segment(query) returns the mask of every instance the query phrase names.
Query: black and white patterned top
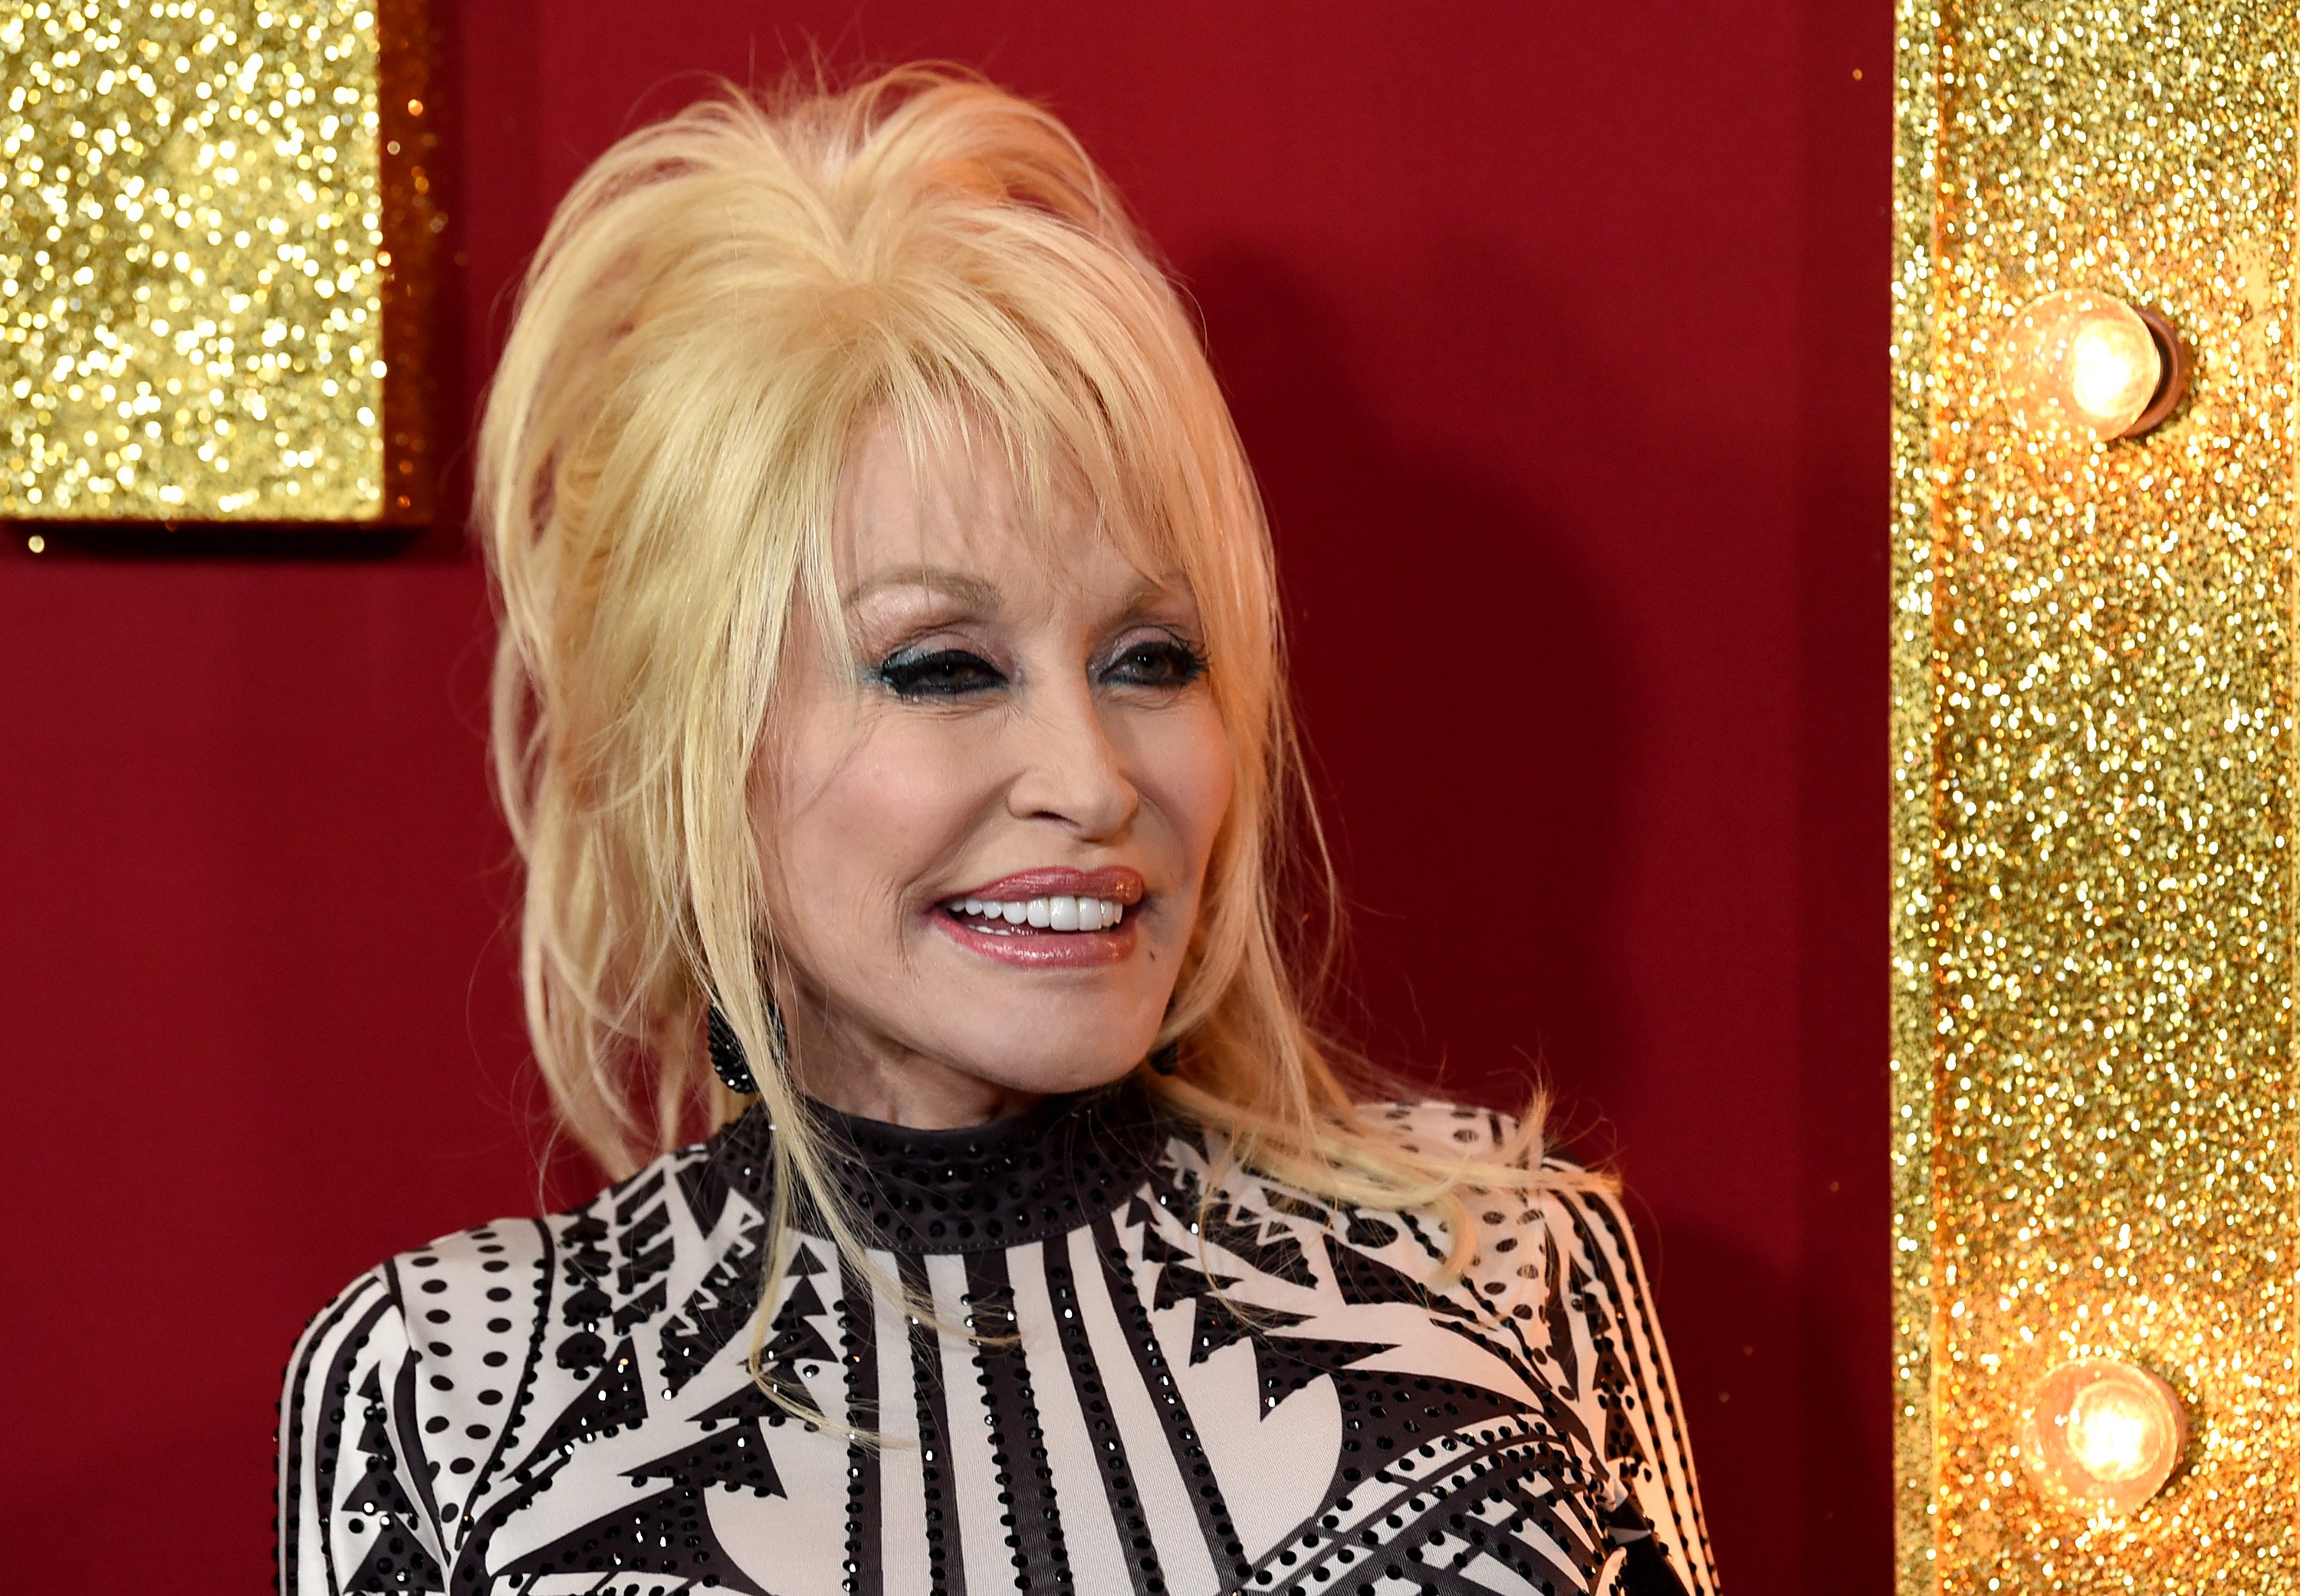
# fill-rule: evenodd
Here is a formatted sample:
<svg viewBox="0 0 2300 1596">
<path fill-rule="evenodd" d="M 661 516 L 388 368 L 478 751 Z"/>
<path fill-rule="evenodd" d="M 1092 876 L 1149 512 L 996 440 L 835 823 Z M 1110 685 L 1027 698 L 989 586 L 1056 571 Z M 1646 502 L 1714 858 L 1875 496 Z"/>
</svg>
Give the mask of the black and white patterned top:
<svg viewBox="0 0 2300 1596">
<path fill-rule="evenodd" d="M 1249 1174 L 1224 1175 L 1199 1221 L 1211 1163 L 1206 1132 L 1163 1118 L 1132 1083 L 971 1130 L 923 1133 L 829 1116 L 848 1146 L 841 1176 L 879 1245 L 874 1261 L 972 1338 L 915 1323 L 820 1239 L 802 1237 L 768 1323 L 764 1366 L 836 1423 L 874 1430 L 878 1444 L 789 1416 L 763 1397 L 745 1368 L 762 1245 L 768 1127 L 756 1108 L 704 1143 L 670 1154 L 568 1215 L 494 1223 L 397 1257 L 353 1283 L 304 1333 L 288 1375 L 281 1426 L 279 1576 L 284 1596 L 725 1592 L 1208 1596 L 1232 1592 L 1712 1596 L 1715 1589 L 1677 1393 L 1622 1211 L 1603 1194 L 1474 1195 L 1482 1249 L 1466 1280 L 1429 1287 L 1447 1238 L 1435 1214 L 1343 1208 Z M 1505 1127 L 1485 1111 L 1421 1104 L 1380 1110 L 1409 1143 L 1490 1147 Z"/>
</svg>

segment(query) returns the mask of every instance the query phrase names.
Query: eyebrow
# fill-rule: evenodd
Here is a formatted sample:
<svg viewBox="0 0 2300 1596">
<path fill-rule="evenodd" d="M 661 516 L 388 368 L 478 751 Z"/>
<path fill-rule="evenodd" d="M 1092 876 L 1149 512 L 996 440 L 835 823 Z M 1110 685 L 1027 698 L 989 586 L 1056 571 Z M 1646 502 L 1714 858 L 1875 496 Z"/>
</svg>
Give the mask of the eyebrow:
<svg viewBox="0 0 2300 1596">
<path fill-rule="evenodd" d="M 984 579 L 954 568 L 927 565 L 914 565 L 884 569 L 860 581 L 843 596 L 843 606 L 850 610 L 883 588 L 901 586 L 920 587 L 944 594 L 975 610 L 993 613 L 1000 607 L 998 588 Z"/>
<path fill-rule="evenodd" d="M 861 580 L 842 597 L 843 607 L 850 611 L 882 589 L 893 587 L 915 587 L 940 593 L 979 612 L 994 615 L 1001 607 L 1000 594 L 996 585 L 963 570 L 952 567 L 920 564 L 887 569 Z M 1187 585 L 1178 586 L 1146 579 L 1129 596 L 1121 612 L 1136 616 L 1154 608 L 1162 600 L 1188 592 Z"/>
</svg>

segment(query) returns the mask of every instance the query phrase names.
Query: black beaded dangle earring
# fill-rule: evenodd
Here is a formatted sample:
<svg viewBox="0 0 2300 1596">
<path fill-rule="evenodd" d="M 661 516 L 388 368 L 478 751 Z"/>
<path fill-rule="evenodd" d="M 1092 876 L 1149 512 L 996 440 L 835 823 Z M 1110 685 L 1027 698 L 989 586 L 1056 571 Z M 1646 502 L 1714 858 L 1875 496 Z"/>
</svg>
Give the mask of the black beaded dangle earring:
<svg viewBox="0 0 2300 1596">
<path fill-rule="evenodd" d="M 715 1074 L 729 1090 L 740 1095 L 759 1095 L 760 1087 L 740 1043 L 728 1020 L 713 1002 L 707 1010 L 706 1023 L 709 1053 Z M 774 1043 L 779 1052 L 787 1057 L 788 1043 L 779 1011 L 771 996 L 767 1001 L 767 1014 L 774 1033 Z"/>
</svg>

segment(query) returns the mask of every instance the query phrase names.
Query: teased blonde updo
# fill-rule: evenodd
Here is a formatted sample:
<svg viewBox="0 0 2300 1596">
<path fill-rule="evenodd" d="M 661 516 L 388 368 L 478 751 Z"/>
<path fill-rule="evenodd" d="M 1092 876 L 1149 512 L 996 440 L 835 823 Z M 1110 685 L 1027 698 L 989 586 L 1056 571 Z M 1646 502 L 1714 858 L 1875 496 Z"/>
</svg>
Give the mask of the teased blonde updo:
<svg viewBox="0 0 2300 1596">
<path fill-rule="evenodd" d="M 776 949 L 746 795 L 796 604 L 840 636 L 829 556 L 834 488 L 849 445 L 864 421 L 889 416 L 921 463 L 945 456 L 961 434 L 1004 448 L 1029 525 L 1064 492 L 1081 493 L 1138 563 L 1181 571 L 1202 609 L 1214 695 L 1237 755 L 1235 797 L 1210 860 L 1202 919 L 1162 1035 L 1179 1043 L 1179 1073 L 1145 1080 L 1173 1106 L 1226 1136 L 1232 1158 L 1321 1193 L 1382 1207 L 1446 1201 L 1460 1181 L 1523 1185 L 1538 1180 L 1539 1104 L 1503 1160 L 1468 1169 L 1410 1153 L 1361 1118 L 1306 1013 L 1289 943 L 1309 905 L 1279 899 L 1280 881 L 1331 894 L 1287 703 L 1271 542 L 1251 473 L 1192 323 L 1098 170 L 1053 114 L 965 75 L 918 67 L 766 108 L 731 90 L 621 140 L 561 204 L 530 270 L 485 411 L 479 455 L 479 513 L 502 606 L 492 739 L 500 797 L 527 868 L 521 968 L 533 1046 L 566 1127 L 616 1176 L 742 1106 L 712 1076 L 699 1020 L 713 993 L 746 1052 L 777 1130 L 773 1259 L 780 1258 L 790 1194 L 802 1182 L 859 1262 L 808 1109 L 775 1049 L 762 990 Z"/>
</svg>

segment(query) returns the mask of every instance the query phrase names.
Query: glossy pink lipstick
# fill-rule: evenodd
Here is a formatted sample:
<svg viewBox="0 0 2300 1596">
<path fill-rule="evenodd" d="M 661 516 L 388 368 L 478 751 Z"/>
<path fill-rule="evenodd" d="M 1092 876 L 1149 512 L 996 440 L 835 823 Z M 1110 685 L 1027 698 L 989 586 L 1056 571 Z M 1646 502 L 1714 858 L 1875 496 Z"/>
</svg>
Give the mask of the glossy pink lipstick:
<svg viewBox="0 0 2300 1596">
<path fill-rule="evenodd" d="M 1092 968 L 1119 962 L 1133 950 L 1137 928 L 1127 921 L 1127 910 L 1143 902 L 1146 885 L 1139 872 L 1121 866 L 1089 870 L 1048 867 L 1016 873 L 940 900 L 932 915 L 938 927 L 965 948 L 1000 961 L 1031 968 Z"/>
</svg>

